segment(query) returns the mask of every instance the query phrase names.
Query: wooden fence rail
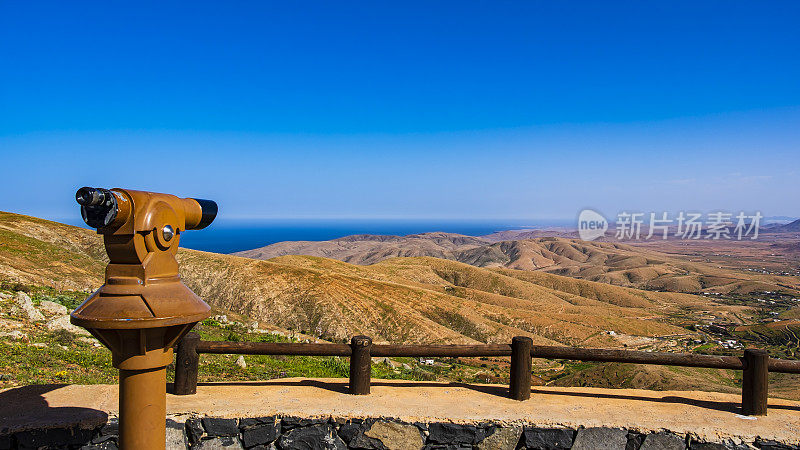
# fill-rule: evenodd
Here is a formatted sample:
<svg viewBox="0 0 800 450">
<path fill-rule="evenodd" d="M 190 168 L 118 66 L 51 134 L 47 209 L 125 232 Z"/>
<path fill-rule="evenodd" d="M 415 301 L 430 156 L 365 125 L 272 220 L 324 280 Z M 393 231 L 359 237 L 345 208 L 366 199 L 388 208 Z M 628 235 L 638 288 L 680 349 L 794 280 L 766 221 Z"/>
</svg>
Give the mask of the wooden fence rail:
<svg viewBox="0 0 800 450">
<path fill-rule="evenodd" d="M 371 338 L 364 336 L 354 336 L 349 344 L 229 342 L 223 341 L 202 341 L 197 333 L 189 333 L 178 343 L 177 350 L 174 393 L 178 395 L 196 394 L 199 354 L 299 355 L 304 356 L 337 356 L 350 358 L 349 393 L 364 396 L 370 392 L 371 357 L 511 357 L 509 396 L 517 401 L 530 399 L 531 387 L 531 358 L 560 359 L 600 362 L 613 362 L 739 370 L 743 370 L 742 403 L 742 413 L 748 415 L 765 415 L 767 411 L 768 372 L 800 374 L 800 361 L 769 358 L 766 351 L 758 349 L 746 349 L 742 357 L 679 353 L 673 353 L 534 345 L 529 337 L 514 337 L 511 344 L 455 345 L 386 345 L 372 344 Z"/>
</svg>

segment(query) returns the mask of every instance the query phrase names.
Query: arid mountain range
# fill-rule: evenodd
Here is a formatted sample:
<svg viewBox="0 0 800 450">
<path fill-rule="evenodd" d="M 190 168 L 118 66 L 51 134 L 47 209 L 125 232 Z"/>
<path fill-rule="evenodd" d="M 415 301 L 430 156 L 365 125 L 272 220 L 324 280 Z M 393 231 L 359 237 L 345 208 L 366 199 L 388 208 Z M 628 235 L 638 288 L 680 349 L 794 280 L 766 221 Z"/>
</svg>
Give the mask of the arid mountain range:
<svg viewBox="0 0 800 450">
<path fill-rule="evenodd" d="M 770 233 L 800 233 L 800 218 L 790 223 L 767 228 Z"/>
<path fill-rule="evenodd" d="M 761 291 L 797 292 L 800 288 L 796 277 L 741 270 L 739 257 L 728 268 L 709 257 L 720 253 L 720 248 L 729 253 L 743 249 L 749 252 L 755 263 L 763 262 L 758 255 L 774 255 L 776 251 L 794 252 L 792 248 L 776 250 L 769 241 L 760 242 L 744 241 L 648 241 L 638 244 L 626 244 L 615 242 L 588 242 L 559 236 L 568 236 L 569 232 L 562 230 L 554 231 L 558 236 L 530 238 L 548 232 L 540 230 L 515 232 L 502 232 L 482 237 L 476 237 L 445 233 L 428 233 L 405 236 L 356 235 L 328 241 L 283 242 L 252 250 L 237 253 L 238 256 L 264 260 L 287 255 L 302 255 L 324 257 L 359 265 L 375 264 L 388 258 L 426 256 L 456 261 L 484 268 L 501 268 L 544 272 L 621 286 L 652 290 L 692 293 L 744 294 Z M 661 245 L 665 251 L 656 250 Z M 501 240 L 517 236 L 517 239 Z"/>
<path fill-rule="evenodd" d="M 298 331 L 331 340 L 343 340 L 356 333 L 369 334 L 379 341 L 402 342 L 504 342 L 514 335 L 530 335 L 538 343 L 619 346 L 630 336 L 647 337 L 692 334 L 678 325 L 677 316 L 709 316 L 736 323 L 746 307 L 719 304 L 705 297 L 680 293 L 646 291 L 537 271 L 526 271 L 505 267 L 477 267 L 456 261 L 423 256 L 390 258 L 371 265 L 356 265 L 326 258 L 303 256 L 282 256 L 263 261 L 236 256 L 184 250 L 179 253 L 184 281 L 218 311 L 232 311 L 277 328 Z M 101 284 L 105 261 L 99 236 L 88 230 L 10 213 L 0 213 L 0 276 L 7 280 L 74 290 L 93 289 Z M 580 248 L 573 242 L 555 239 L 548 241 L 520 241 L 536 254 L 525 260 L 558 261 L 605 261 L 607 266 L 623 267 L 634 251 L 605 243 Z M 463 236 L 435 235 L 419 239 L 433 248 L 446 247 L 476 256 L 507 244 L 481 245 L 483 241 Z"/>
</svg>

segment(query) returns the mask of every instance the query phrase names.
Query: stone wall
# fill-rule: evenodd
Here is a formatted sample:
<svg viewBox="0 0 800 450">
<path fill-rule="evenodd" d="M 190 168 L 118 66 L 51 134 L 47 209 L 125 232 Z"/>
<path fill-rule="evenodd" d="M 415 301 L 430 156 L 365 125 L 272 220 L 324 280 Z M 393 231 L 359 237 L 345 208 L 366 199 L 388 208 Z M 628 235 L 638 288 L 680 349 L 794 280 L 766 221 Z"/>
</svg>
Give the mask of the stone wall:
<svg viewBox="0 0 800 450">
<path fill-rule="evenodd" d="M 672 450 L 698 449 L 709 450 L 740 449 L 800 449 L 799 446 L 758 439 L 754 442 L 699 442 L 690 435 L 679 435 L 665 431 L 646 434 L 618 428 L 545 428 L 527 425 L 428 423 L 407 423 L 391 419 L 349 419 L 280 417 L 279 416 L 237 419 L 205 417 L 199 418 L 167 418 L 166 449 L 262 449 L 277 450 L 300 449 L 308 450 L 325 449 L 337 450 L 354 449 L 392 450 L 447 449 L 570 449 L 579 450 Z M 107 423 L 95 429 L 67 428 L 33 429 L 0 436 L 0 450 L 15 449 L 117 449 L 118 426 L 114 418 Z"/>
</svg>

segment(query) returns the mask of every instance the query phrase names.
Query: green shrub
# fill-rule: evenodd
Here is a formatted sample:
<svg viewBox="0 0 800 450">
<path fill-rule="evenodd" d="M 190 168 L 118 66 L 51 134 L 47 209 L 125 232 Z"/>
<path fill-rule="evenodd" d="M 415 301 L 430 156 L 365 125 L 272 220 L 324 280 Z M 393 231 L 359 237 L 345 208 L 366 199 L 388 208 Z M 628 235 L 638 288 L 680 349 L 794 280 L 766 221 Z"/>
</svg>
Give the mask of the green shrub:
<svg viewBox="0 0 800 450">
<path fill-rule="evenodd" d="M 212 318 L 208 318 L 204 320 L 201 323 L 206 326 L 221 327 L 221 323 L 216 320 Z"/>
<path fill-rule="evenodd" d="M 57 343 L 65 346 L 69 346 L 75 344 L 76 336 L 72 333 L 66 330 L 60 329 L 53 332 L 53 341 Z"/>
<path fill-rule="evenodd" d="M 236 331 L 229 331 L 226 335 L 225 339 L 226 341 L 235 342 L 241 342 L 242 340 L 241 336 L 240 334 L 235 332 Z"/>
</svg>

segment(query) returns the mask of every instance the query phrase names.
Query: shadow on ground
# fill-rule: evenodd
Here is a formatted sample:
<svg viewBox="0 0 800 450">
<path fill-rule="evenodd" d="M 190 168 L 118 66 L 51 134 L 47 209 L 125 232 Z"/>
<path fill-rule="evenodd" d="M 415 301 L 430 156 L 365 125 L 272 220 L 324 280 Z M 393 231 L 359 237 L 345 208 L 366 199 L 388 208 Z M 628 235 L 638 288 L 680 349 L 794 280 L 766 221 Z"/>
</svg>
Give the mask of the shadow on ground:
<svg viewBox="0 0 800 450">
<path fill-rule="evenodd" d="M 108 419 L 107 413 L 96 409 L 81 407 L 51 407 L 43 395 L 67 385 L 48 384 L 47 385 L 31 385 L 13 388 L 0 392 L 0 435 L 7 434 L 22 430 L 40 428 L 71 427 L 79 425 L 84 428 L 92 428 L 106 423 Z"/>
</svg>

